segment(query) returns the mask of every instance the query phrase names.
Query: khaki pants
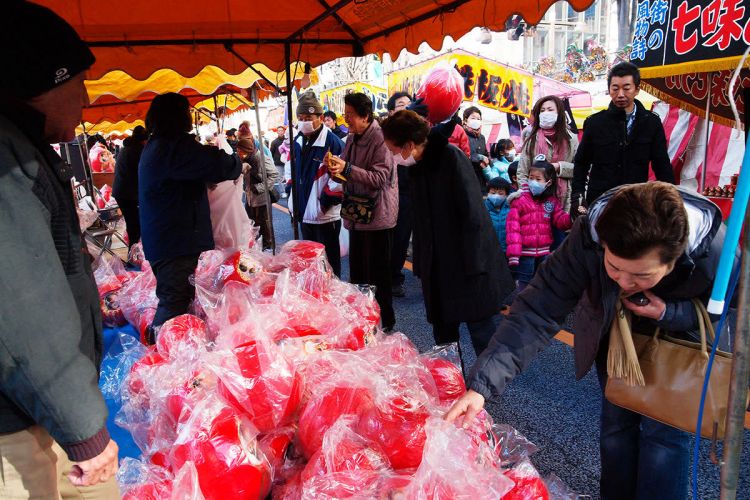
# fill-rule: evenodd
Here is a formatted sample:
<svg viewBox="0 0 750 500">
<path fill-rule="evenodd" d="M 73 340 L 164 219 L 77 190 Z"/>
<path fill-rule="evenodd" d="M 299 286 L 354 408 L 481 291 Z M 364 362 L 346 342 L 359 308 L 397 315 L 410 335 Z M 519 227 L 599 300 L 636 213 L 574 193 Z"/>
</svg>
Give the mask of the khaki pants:
<svg viewBox="0 0 750 500">
<path fill-rule="evenodd" d="M 119 489 L 114 477 L 107 482 L 88 487 L 77 488 L 65 477 L 72 468 L 73 464 L 62 449 L 42 427 L 34 426 L 22 431 L 10 434 L 0 435 L 0 498 L 4 500 L 29 499 L 52 500 L 66 499 L 105 500 L 120 498 Z"/>
</svg>

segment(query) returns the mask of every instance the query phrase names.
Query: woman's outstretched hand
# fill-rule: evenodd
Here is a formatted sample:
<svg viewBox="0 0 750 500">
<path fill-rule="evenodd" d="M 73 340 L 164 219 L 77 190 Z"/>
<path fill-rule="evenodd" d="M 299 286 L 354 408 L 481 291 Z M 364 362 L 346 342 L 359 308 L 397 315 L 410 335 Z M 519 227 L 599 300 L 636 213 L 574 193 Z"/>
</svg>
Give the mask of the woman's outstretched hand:
<svg viewBox="0 0 750 500">
<path fill-rule="evenodd" d="M 484 408 L 485 398 L 480 394 L 470 389 L 460 398 L 456 401 L 443 418 L 449 422 L 456 422 L 466 429 L 480 411 Z"/>
</svg>

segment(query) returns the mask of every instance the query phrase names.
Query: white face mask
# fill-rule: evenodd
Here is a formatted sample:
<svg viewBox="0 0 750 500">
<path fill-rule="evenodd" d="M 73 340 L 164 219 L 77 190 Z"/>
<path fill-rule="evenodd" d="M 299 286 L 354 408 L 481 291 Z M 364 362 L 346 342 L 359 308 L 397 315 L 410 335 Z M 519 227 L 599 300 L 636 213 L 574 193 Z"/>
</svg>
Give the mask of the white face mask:
<svg viewBox="0 0 750 500">
<path fill-rule="evenodd" d="M 467 120 L 467 124 L 471 129 L 476 130 L 480 129 L 482 124 L 481 120 L 474 118 Z"/>
<path fill-rule="evenodd" d="M 551 111 L 545 111 L 540 113 L 539 118 L 539 126 L 543 129 L 549 129 L 553 128 L 557 121 L 558 117 L 557 112 Z"/>
<path fill-rule="evenodd" d="M 400 154 L 395 156 L 396 163 L 403 166 L 410 166 L 415 165 L 416 161 L 413 155 L 413 151 L 406 159 L 403 155 L 403 150 Z"/>
<path fill-rule="evenodd" d="M 299 131 L 303 134 L 309 134 L 313 132 L 314 132 L 315 128 L 312 121 L 299 121 L 298 123 L 298 127 Z"/>
</svg>

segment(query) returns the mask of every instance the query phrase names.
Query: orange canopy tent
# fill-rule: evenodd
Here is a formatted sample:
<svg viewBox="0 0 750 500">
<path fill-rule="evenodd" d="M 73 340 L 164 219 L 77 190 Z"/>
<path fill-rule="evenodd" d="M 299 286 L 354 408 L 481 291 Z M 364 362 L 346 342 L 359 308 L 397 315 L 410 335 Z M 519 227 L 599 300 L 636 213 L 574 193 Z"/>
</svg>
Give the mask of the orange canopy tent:
<svg viewBox="0 0 750 500">
<path fill-rule="evenodd" d="M 446 35 L 461 35 L 478 25 L 501 31 L 510 14 L 519 14 L 532 24 L 537 23 L 555 0 L 515 1 L 453 0 L 292 0 L 259 6 L 256 1 L 232 0 L 210 3 L 203 0 L 135 0 L 102 4 L 99 0 L 37 0 L 65 18 L 93 49 L 97 59 L 89 74 L 94 80 L 113 70 L 121 70 L 142 81 L 159 69 L 170 68 L 184 76 L 194 76 L 210 64 L 236 75 L 247 69 L 249 63 L 263 63 L 272 71 L 282 71 L 293 60 L 306 62 L 314 67 L 338 57 L 363 55 L 367 53 L 389 53 L 395 55 L 402 49 L 415 50 L 422 41 L 438 47 Z M 570 5 L 580 11 L 592 4 L 594 0 L 569 0 Z"/>
<path fill-rule="evenodd" d="M 291 62 L 303 62 L 315 67 L 338 57 L 359 56 L 369 53 L 397 55 L 403 49 L 415 51 L 423 41 L 435 47 L 442 45 L 445 36 L 461 36 L 477 25 L 503 31 L 507 19 L 513 14 L 521 15 L 529 24 L 536 24 L 555 0 L 327 0 L 288 0 L 260 7 L 257 1 L 241 0 L 208 3 L 203 0 L 136 0 L 103 4 L 97 0 L 36 0 L 65 18 L 91 47 L 97 60 L 89 72 L 89 78 L 97 79 L 114 70 L 120 70 L 138 80 L 145 80 L 158 70 L 168 68 L 185 77 L 195 76 L 208 66 L 213 65 L 230 74 L 238 74 L 250 68 L 275 89 L 281 86 L 254 65 L 262 63 L 271 71 L 285 71 L 285 86 L 290 96 L 293 78 Z M 592 4 L 594 0 L 567 0 L 573 8 L 580 11 Z M 292 117 L 292 101 L 287 99 L 287 115 Z"/>
</svg>

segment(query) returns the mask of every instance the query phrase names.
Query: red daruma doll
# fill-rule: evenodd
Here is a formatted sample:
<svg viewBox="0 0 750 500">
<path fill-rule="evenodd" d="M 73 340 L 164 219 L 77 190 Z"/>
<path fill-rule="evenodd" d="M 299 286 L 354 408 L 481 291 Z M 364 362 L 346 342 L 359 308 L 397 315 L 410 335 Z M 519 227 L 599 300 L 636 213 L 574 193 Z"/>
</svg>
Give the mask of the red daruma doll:
<svg viewBox="0 0 750 500">
<path fill-rule="evenodd" d="M 464 79 L 452 65 L 442 64 L 435 67 L 428 73 L 416 94 L 416 98 L 421 99 L 428 109 L 428 121 L 434 125 L 442 122 L 452 117 L 459 108 L 464 96 Z"/>
</svg>

